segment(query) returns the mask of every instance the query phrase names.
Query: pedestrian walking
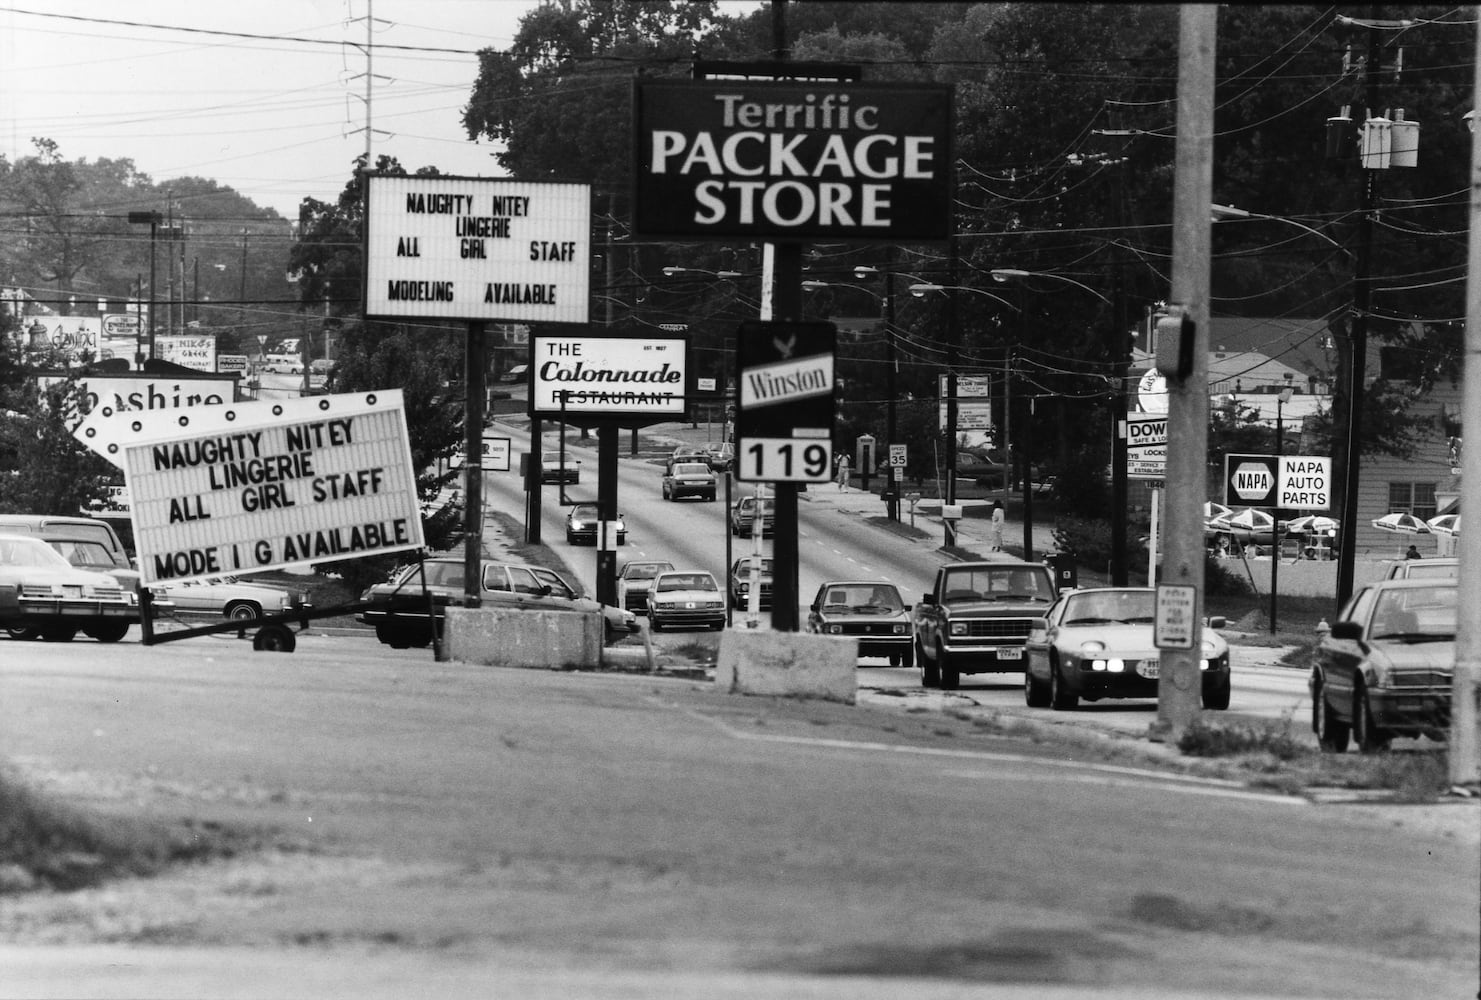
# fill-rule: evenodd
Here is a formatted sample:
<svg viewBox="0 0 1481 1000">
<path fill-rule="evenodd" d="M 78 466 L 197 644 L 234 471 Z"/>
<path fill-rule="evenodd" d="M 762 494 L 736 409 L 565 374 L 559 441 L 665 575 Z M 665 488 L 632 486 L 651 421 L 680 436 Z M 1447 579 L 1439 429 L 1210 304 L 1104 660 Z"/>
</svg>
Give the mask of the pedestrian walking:
<svg viewBox="0 0 1481 1000">
<path fill-rule="evenodd" d="M 1002 503 L 998 501 L 994 501 L 991 518 L 994 551 L 1003 551 L 1003 534 L 1006 515 Z"/>
<path fill-rule="evenodd" d="M 837 484 L 840 492 L 847 489 L 849 478 L 850 462 L 847 453 L 842 453 L 837 460 Z"/>
</svg>

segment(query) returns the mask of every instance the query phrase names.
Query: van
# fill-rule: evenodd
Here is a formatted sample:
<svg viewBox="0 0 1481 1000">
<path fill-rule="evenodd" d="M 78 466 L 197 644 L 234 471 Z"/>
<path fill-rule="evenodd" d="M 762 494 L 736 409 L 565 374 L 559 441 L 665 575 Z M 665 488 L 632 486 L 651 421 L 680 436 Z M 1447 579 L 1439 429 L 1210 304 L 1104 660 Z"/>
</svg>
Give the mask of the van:
<svg viewBox="0 0 1481 1000">
<path fill-rule="evenodd" d="M 303 366 L 301 358 L 296 355 L 286 354 L 268 354 L 261 366 L 261 371 L 269 373 L 283 373 L 295 375 L 303 373 Z"/>
</svg>

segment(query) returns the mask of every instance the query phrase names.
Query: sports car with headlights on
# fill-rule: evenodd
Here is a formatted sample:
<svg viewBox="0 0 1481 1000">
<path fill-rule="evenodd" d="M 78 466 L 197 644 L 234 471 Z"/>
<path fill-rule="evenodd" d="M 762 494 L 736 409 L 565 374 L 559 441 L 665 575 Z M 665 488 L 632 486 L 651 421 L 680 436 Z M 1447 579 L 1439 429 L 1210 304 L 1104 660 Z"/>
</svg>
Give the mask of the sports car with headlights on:
<svg viewBox="0 0 1481 1000">
<path fill-rule="evenodd" d="M 568 543 L 573 545 L 585 542 L 596 545 L 602 524 L 598 505 L 594 503 L 576 503 L 568 512 L 566 520 L 566 538 Z M 619 513 L 609 529 L 615 536 L 615 543 L 620 546 L 627 543 L 627 530 L 623 516 Z"/>
<path fill-rule="evenodd" d="M 896 585 L 875 581 L 830 581 L 821 585 L 810 607 L 806 627 L 808 632 L 856 639 L 859 657 L 887 657 L 891 666 L 914 667 L 913 638 L 909 605 L 904 603 Z"/>
<path fill-rule="evenodd" d="M 0 535 L 0 623 L 12 638 L 40 638 L 47 641 L 70 642 L 79 630 L 103 642 L 117 642 L 127 633 L 130 624 L 140 618 L 136 596 L 111 575 L 77 569 L 38 536 Z"/>
<path fill-rule="evenodd" d="M 1386 749 L 1393 738 L 1426 736 L 1439 742 L 1447 737 L 1451 719 L 1453 671 L 1456 662 L 1459 583 L 1458 579 L 1390 579 L 1362 587 L 1350 600 L 1316 648 L 1309 684 L 1313 703 L 1313 728 L 1323 751 L 1343 753 L 1352 739 L 1364 753 Z"/>
<path fill-rule="evenodd" d="M 1153 639 L 1156 593 L 1154 588 L 1110 588 L 1073 589 L 1058 598 L 1043 618 L 1032 622 L 1026 643 L 1025 700 L 1029 706 L 1073 710 L 1081 700 L 1093 701 L 1108 698 L 1157 698 L 1160 652 Z M 1223 617 L 1212 617 L 1203 630 L 1200 663 L 1202 703 L 1205 709 L 1223 710 L 1229 707 L 1231 692 L 1230 656 L 1227 641 L 1215 631 L 1225 625 Z"/>
</svg>

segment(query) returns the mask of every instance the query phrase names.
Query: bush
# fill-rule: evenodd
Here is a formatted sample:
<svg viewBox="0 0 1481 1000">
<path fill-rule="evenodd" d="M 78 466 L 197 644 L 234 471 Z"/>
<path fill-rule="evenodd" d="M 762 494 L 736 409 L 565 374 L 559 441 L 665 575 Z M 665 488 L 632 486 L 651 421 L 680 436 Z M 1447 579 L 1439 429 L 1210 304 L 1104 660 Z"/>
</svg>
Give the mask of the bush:
<svg viewBox="0 0 1481 1000">
<path fill-rule="evenodd" d="M 1221 722 L 1212 722 L 1203 717 L 1197 717 L 1185 730 L 1178 742 L 1179 749 L 1190 756 L 1203 757 L 1222 757 L 1258 753 L 1269 754 L 1281 760 L 1292 760 L 1308 752 L 1288 731 L 1250 725 L 1233 725 Z"/>
<path fill-rule="evenodd" d="M 1111 524 L 1108 520 L 1062 517 L 1057 520 L 1053 535 L 1057 547 L 1060 552 L 1072 554 L 1080 566 L 1103 568 L 1111 562 L 1113 553 Z M 1148 552 L 1144 541 L 1134 537 L 1127 537 L 1127 558 L 1130 565 L 1145 565 Z"/>
</svg>

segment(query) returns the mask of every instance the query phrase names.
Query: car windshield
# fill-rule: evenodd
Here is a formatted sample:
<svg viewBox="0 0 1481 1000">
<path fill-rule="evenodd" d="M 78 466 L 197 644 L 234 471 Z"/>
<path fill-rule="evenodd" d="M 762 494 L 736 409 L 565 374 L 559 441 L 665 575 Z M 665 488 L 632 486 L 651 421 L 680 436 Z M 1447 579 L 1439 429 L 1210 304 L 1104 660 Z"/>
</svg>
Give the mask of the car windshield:
<svg viewBox="0 0 1481 1000">
<path fill-rule="evenodd" d="M 657 591 L 661 593 L 692 590 L 715 591 L 719 589 L 713 577 L 708 573 L 667 573 L 660 577 L 655 585 Z"/>
<path fill-rule="evenodd" d="M 1442 563 L 1428 564 L 1421 562 L 1410 562 L 1406 567 L 1406 573 L 1409 579 L 1422 579 L 1453 578 L 1458 576 L 1458 563 Z"/>
<path fill-rule="evenodd" d="M 652 579 L 660 572 L 672 568 L 671 566 L 658 564 L 634 564 L 627 567 L 623 575 L 627 580 L 646 579 Z"/>
<path fill-rule="evenodd" d="M 860 584 L 856 585 L 843 585 L 827 588 L 823 602 L 823 610 L 837 613 L 846 611 L 861 614 L 891 614 L 904 610 L 897 588 L 891 585 L 878 585 Z"/>
<path fill-rule="evenodd" d="M 1416 642 L 1454 639 L 1457 626 L 1457 588 L 1453 585 L 1446 586 L 1438 584 L 1432 587 L 1393 589 L 1381 591 L 1373 608 L 1370 640 L 1398 640 Z"/>
<path fill-rule="evenodd" d="M 34 538 L 12 537 L 0 539 L 0 565 L 17 567 L 56 568 L 71 569 L 71 564 L 46 543 Z"/>
<path fill-rule="evenodd" d="M 1068 600 L 1062 622 L 1068 626 L 1098 624 L 1151 624 L 1155 618 L 1155 593 L 1147 591 L 1104 590 L 1087 592 L 1073 595 Z"/>
<path fill-rule="evenodd" d="M 573 507 L 570 514 L 573 519 L 595 519 L 597 516 L 597 509 L 595 505 L 580 504 Z"/>
<path fill-rule="evenodd" d="M 942 596 L 943 602 L 1025 600 L 1050 602 L 1055 596 L 1047 569 L 1039 567 L 978 567 L 949 570 L 946 574 Z"/>
<path fill-rule="evenodd" d="M 96 542 L 67 539 L 50 539 L 49 543 L 68 563 L 76 567 L 88 569 L 102 569 L 106 570 L 118 568 L 118 564 L 114 560 L 110 551 L 102 545 Z"/>
<path fill-rule="evenodd" d="M 762 558 L 758 561 L 753 558 L 749 557 L 738 560 L 735 565 L 734 572 L 738 574 L 743 573 L 749 573 L 753 564 L 757 564 L 760 572 L 768 575 L 773 573 L 773 560 L 769 558 Z"/>
<path fill-rule="evenodd" d="M 710 471 L 707 465 L 695 463 L 683 463 L 677 464 L 674 468 L 674 475 L 708 475 Z"/>
</svg>

